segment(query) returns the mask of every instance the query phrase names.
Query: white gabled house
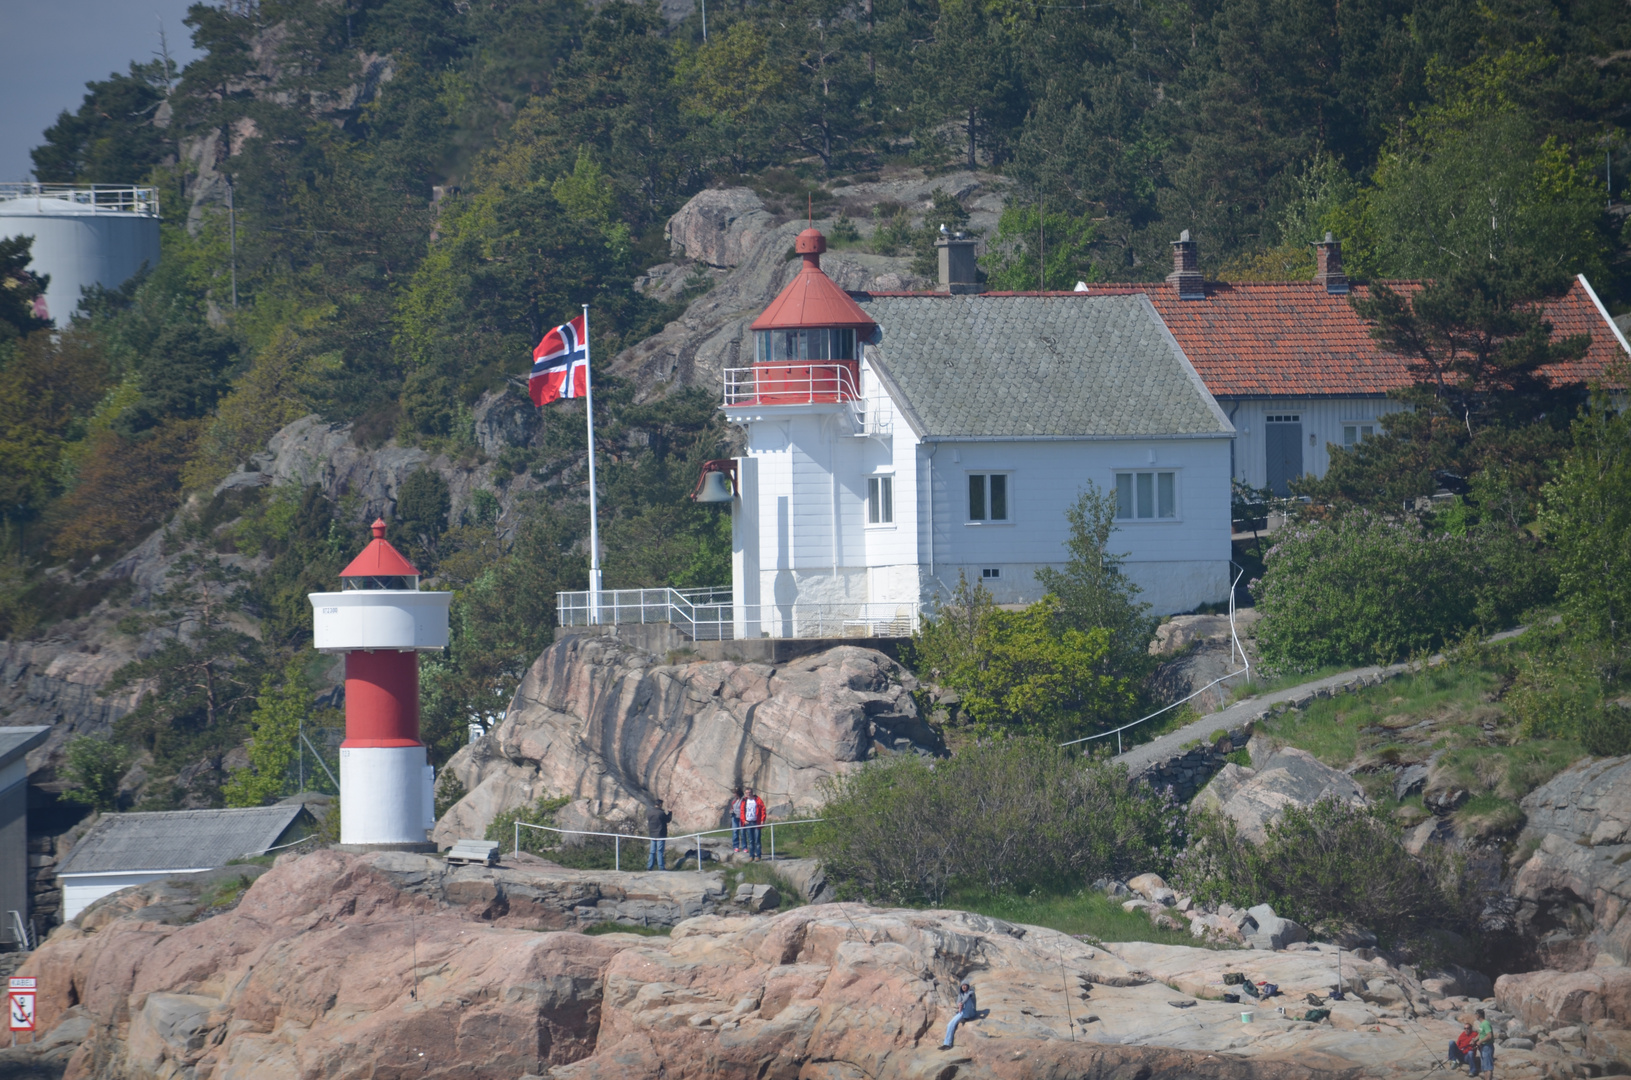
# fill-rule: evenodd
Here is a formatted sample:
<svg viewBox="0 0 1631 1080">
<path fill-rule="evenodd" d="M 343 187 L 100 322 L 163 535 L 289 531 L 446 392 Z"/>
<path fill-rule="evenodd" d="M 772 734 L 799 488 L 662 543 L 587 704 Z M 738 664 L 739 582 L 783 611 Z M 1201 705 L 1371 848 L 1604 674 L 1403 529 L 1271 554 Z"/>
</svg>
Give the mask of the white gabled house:
<svg viewBox="0 0 1631 1080">
<path fill-rule="evenodd" d="M 903 633 L 965 574 L 1006 603 L 1032 602 L 1042 596 L 1034 572 L 1066 560 L 1067 509 L 1090 482 L 1117 495 L 1119 525 L 1112 544 L 1147 601 L 1161 614 L 1226 600 L 1230 583 L 1230 423 L 1148 299 L 1144 295 L 976 294 L 972 289 L 926 294 L 846 294 L 819 269 L 824 237 L 812 228 L 797 238 L 805 266 L 754 325 L 755 364 L 726 372 L 724 413 L 746 430 L 733 507 L 733 629 L 736 638 Z M 953 281 L 972 282 L 972 241 L 950 237 L 939 242 Z"/>
</svg>

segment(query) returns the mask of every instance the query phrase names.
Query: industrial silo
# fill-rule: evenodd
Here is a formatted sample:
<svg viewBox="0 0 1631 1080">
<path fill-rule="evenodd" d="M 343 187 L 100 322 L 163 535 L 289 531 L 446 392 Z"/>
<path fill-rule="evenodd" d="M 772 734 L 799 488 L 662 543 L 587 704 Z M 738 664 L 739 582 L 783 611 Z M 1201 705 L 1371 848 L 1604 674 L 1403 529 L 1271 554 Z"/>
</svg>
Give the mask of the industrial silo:
<svg viewBox="0 0 1631 1080">
<path fill-rule="evenodd" d="M 115 289 L 140 270 L 144 263 L 156 266 L 160 255 L 158 190 L 150 187 L 0 183 L 0 237 L 33 236 L 31 271 L 51 275 L 46 300 L 51 316 L 62 326 L 79 305 L 83 288 L 96 284 Z"/>
</svg>

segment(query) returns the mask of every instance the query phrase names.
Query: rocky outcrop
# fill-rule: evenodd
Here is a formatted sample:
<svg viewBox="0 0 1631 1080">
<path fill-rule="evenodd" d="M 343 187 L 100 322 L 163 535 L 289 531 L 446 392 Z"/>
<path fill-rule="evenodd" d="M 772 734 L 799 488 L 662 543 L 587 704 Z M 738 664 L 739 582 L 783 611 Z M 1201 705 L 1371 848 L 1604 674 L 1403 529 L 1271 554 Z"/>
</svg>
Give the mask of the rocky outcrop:
<svg viewBox="0 0 1631 1080">
<path fill-rule="evenodd" d="M 1619 1029 L 1631 1024 L 1631 967 L 1601 967 L 1587 971 L 1567 972 L 1547 970 L 1505 975 L 1496 980 L 1494 989 L 1497 1007 L 1521 1019 L 1529 1027 L 1557 1027 L 1607 1021 Z"/>
<path fill-rule="evenodd" d="M 1324 799 L 1336 799 L 1354 805 L 1365 805 L 1368 800 L 1351 777 L 1321 763 L 1304 750 L 1286 747 L 1275 751 L 1254 770 L 1231 763 L 1224 765 L 1195 802 L 1198 807 L 1219 812 L 1235 822 L 1242 837 L 1259 843 L 1266 839 L 1266 826 L 1283 812 L 1287 806 L 1307 807 Z"/>
<path fill-rule="evenodd" d="M 1222 708 L 1245 677 L 1226 678 L 1242 670 L 1243 665 L 1235 643 L 1245 650 L 1254 668 L 1257 663 L 1255 631 L 1259 615 L 1253 608 L 1238 610 L 1233 629 L 1227 615 L 1176 615 L 1157 626 L 1147 652 L 1162 659 L 1149 678 L 1149 688 L 1159 698 L 1167 702 L 1189 698 L 1191 708 L 1202 715 Z"/>
<path fill-rule="evenodd" d="M 103 901 L 32 954 L 22 972 L 40 979 L 40 1042 L 0 1051 L 0 1076 L 62 1076 L 77 1080 L 358 1080 L 388 1076 L 509 1080 L 528 1075 L 565 1079 L 811 1077 L 863 1080 L 1186 1076 L 1263 1080 L 1417 1076 L 1458 1028 L 1451 1013 L 1467 1000 L 1433 1001 L 1409 968 L 1320 946 L 1273 953 L 1125 943 L 1099 947 L 1058 932 L 954 911 L 879 910 L 856 904 L 806 906 L 776 915 L 704 914 L 677 922 L 668 938 L 527 928 L 521 916 L 457 892 L 460 882 L 530 888 L 542 895 L 720 880 L 717 875 L 574 873 L 540 863 L 449 869 L 424 856 L 322 852 L 284 858 L 242 890 L 223 876 L 194 892 L 181 885 L 132 889 Z M 1570 1029 L 1501 1049 L 1503 1068 L 1539 1078 L 1602 1074 L 1612 1064 L 1579 1056 L 1613 1039 L 1564 1041 Z M 957 983 L 966 978 L 977 990 L 981 1016 L 959 1029 L 955 1051 L 938 1047 Z M 1282 996 L 1265 1002 L 1226 1002 L 1232 975 L 1279 984 Z M 1332 1011 L 1310 1021 L 1308 994 Z M 1329 1000 L 1340 982 L 1350 999 Z"/>
<path fill-rule="evenodd" d="M 1582 970 L 1602 963 L 1631 964 L 1631 828 L 1631 756 L 1579 762 L 1530 793 L 1520 804 L 1527 817 L 1526 834 L 1538 845 L 1512 878 L 1510 893 L 1519 903 L 1514 919 L 1518 929 L 1532 940 L 1545 966 L 1565 971 Z"/>
<path fill-rule="evenodd" d="M 748 187 L 706 189 L 696 195 L 671 217 L 665 230 L 665 237 L 677 253 L 692 261 L 723 269 L 735 268 L 748 259 L 776 227 L 777 222 L 758 196 Z"/>
<path fill-rule="evenodd" d="M 734 786 L 751 785 L 765 798 L 773 816 L 786 819 L 819 806 L 821 783 L 879 753 L 941 753 L 938 737 L 919 718 L 910 691 L 916 684 L 908 672 L 879 652 L 856 647 L 837 647 L 781 666 L 724 661 L 669 664 L 609 637 L 568 636 L 541 655 L 521 683 L 500 725 L 456 754 L 448 765 L 468 793 L 440 820 L 432 837 L 444 845 L 466 836 L 480 836 L 495 815 L 548 797 L 570 797 L 574 819 L 643 826 L 645 806 L 660 797 L 675 815 L 673 831 L 717 828 Z"/>
</svg>

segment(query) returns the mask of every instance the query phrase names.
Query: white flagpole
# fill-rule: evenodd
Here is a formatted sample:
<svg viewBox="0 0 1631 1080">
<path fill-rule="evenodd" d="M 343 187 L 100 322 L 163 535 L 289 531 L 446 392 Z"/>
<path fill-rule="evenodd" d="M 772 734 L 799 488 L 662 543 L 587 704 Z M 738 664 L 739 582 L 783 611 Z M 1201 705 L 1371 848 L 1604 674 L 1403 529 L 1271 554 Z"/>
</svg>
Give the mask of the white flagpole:
<svg viewBox="0 0 1631 1080">
<path fill-rule="evenodd" d="M 598 541 L 598 519 L 597 508 L 592 384 L 590 356 L 589 307 L 583 304 L 585 365 L 584 378 L 588 441 L 589 498 L 590 506 L 590 624 L 599 624 L 599 604 L 601 588 L 601 574 Z"/>
</svg>

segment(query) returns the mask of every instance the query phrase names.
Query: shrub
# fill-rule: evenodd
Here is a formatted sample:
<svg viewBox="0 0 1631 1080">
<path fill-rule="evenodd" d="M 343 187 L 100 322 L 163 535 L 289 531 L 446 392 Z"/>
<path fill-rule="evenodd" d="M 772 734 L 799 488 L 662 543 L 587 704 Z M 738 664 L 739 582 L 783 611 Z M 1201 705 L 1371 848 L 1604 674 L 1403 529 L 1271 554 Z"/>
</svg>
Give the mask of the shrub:
<svg viewBox="0 0 1631 1080">
<path fill-rule="evenodd" d="M 1127 714 L 1136 700 L 1129 679 L 1105 671 L 1110 652 L 1110 631 L 1100 628 L 1086 631 L 1059 625 L 1057 600 L 1052 595 L 1018 613 L 997 608 L 986 590 L 960 577 L 957 594 L 931 618 L 926 618 L 912 645 L 916 661 L 930 677 L 959 693 L 962 712 L 974 722 L 980 735 L 1003 729 L 1061 740 Z"/>
<path fill-rule="evenodd" d="M 929 761 L 913 756 L 877 762 L 828 783 L 822 823 L 815 828 L 811 843 L 842 896 L 891 903 L 941 903 L 953 889 L 971 888 L 994 893 L 1075 886 L 1100 875 L 1166 869 L 1183 835 L 1183 813 L 1148 787 L 1130 780 L 1124 767 L 1082 763 L 1045 740 L 1016 738 L 975 744 L 949 760 Z"/>
<path fill-rule="evenodd" d="M 70 786 L 65 793 L 65 798 L 100 811 L 116 810 L 120 782 L 128 764 L 128 755 L 124 748 L 106 738 L 79 735 L 67 745 L 65 774 Z"/>
<path fill-rule="evenodd" d="M 1473 925 L 1477 909 L 1459 863 L 1436 848 L 1428 859 L 1412 856 L 1403 846 L 1397 828 L 1376 809 L 1355 807 L 1336 800 L 1323 800 L 1308 808 L 1290 806 L 1268 827 L 1265 842 L 1256 845 L 1239 836 L 1234 822 L 1210 813 L 1191 817 L 1191 845 L 1178 860 L 1176 880 L 1199 901 L 1228 902 L 1241 906 L 1270 903 L 1277 913 L 1328 935 L 1350 923 L 1367 928 L 1384 938 L 1402 944 L 1427 940 L 1435 930 L 1465 931 Z"/>
<path fill-rule="evenodd" d="M 1264 577 L 1251 587 L 1264 618 L 1257 637 L 1265 662 L 1288 671 L 1310 671 L 1324 666 L 1391 662 L 1417 652 L 1434 650 L 1472 629 L 1500 628 L 1548 595 L 1548 573 L 1530 544 L 1512 530 L 1492 523 L 1460 534 L 1431 532 L 1412 522 L 1393 522 L 1365 513 L 1352 513 L 1333 523 L 1297 526 L 1268 552 Z"/>
</svg>

